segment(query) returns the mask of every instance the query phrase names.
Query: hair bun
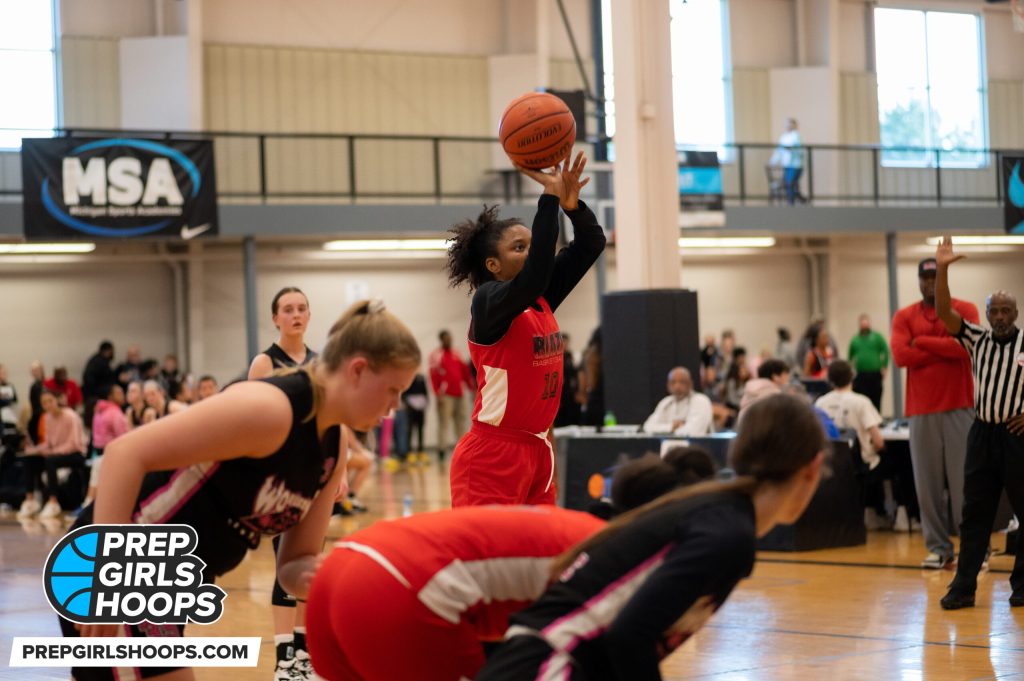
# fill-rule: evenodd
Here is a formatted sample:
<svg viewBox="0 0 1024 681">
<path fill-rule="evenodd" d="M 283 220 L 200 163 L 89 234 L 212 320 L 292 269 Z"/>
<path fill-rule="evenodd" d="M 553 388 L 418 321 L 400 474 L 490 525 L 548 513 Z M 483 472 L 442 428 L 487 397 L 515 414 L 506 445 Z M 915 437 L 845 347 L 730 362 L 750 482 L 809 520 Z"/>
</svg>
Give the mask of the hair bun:
<svg viewBox="0 0 1024 681">
<path fill-rule="evenodd" d="M 376 314 L 385 311 L 386 306 L 382 298 L 373 298 L 367 301 L 366 310 L 367 314 Z"/>
</svg>

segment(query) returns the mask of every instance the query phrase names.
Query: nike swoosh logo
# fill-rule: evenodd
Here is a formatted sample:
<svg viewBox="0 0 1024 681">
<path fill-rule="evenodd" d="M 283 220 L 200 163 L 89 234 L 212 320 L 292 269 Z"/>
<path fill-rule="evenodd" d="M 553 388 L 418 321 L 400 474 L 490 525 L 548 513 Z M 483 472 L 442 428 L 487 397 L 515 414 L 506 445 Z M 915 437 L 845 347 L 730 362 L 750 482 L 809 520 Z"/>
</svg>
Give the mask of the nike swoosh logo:
<svg viewBox="0 0 1024 681">
<path fill-rule="evenodd" d="M 182 226 L 180 234 L 181 238 L 185 240 L 189 240 L 207 231 L 211 228 L 211 224 L 207 223 L 196 227 Z"/>
</svg>

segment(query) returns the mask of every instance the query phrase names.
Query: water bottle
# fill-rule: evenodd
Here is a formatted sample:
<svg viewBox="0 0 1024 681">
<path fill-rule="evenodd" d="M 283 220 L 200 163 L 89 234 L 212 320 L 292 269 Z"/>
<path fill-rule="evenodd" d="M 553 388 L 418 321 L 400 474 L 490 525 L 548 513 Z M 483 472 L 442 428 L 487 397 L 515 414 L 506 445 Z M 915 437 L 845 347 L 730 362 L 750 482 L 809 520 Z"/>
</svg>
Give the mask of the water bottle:
<svg viewBox="0 0 1024 681">
<path fill-rule="evenodd" d="M 605 413 L 604 422 L 604 426 L 608 427 L 611 426 L 616 426 L 617 424 L 616 418 L 614 413 L 610 411 Z"/>
<path fill-rule="evenodd" d="M 410 517 L 413 513 L 412 507 L 413 503 L 413 499 L 412 494 L 407 492 L 403 498 L 403 508 L 402 517 Z"/>
</svg>

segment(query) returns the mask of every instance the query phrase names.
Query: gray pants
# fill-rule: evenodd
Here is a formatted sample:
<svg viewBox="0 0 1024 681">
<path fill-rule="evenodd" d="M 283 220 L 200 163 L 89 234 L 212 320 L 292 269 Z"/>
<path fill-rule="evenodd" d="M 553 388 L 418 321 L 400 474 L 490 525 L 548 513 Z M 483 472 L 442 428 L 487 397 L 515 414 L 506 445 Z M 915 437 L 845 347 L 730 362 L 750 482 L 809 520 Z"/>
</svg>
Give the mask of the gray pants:
<svg viewBox="0 0 1024 681">
<path fill-rule="evenodd" d="M 910 451 L 925 543 L 929 551 L 945 557 L 953 557 L 955 553 L 950 536 L 953 530 L 960 527 L 963 506 L 965 463 L 968 433 L 974 419 L 973 409 L 959 409 L 910 417 Z M 952 519 L 950 519 L 943 491 L 948 488 Z"/>
</svg>

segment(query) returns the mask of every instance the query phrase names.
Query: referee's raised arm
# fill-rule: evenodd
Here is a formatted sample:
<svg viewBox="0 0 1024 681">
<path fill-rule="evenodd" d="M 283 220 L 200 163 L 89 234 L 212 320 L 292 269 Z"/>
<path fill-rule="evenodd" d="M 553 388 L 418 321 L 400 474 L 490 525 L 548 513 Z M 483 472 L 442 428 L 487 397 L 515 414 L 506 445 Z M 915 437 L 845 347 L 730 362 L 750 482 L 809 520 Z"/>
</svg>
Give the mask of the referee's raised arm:
<svg viewBox="0 0 1024 681">
<path fill-rule="evenodd" d="M 951 236 L 944 236 L 939 242 L 936 252 L 936 266 L 935 303 L 937 314 L 944 324 L 949 334 L 954 336 L 959 333 L 962 323 L 962 317 L 952 306 L 951 295 L 948 280 L 948 269 L 950 264 L 966 257 L 962 254 L 954 254 Z"/>
</svg>

